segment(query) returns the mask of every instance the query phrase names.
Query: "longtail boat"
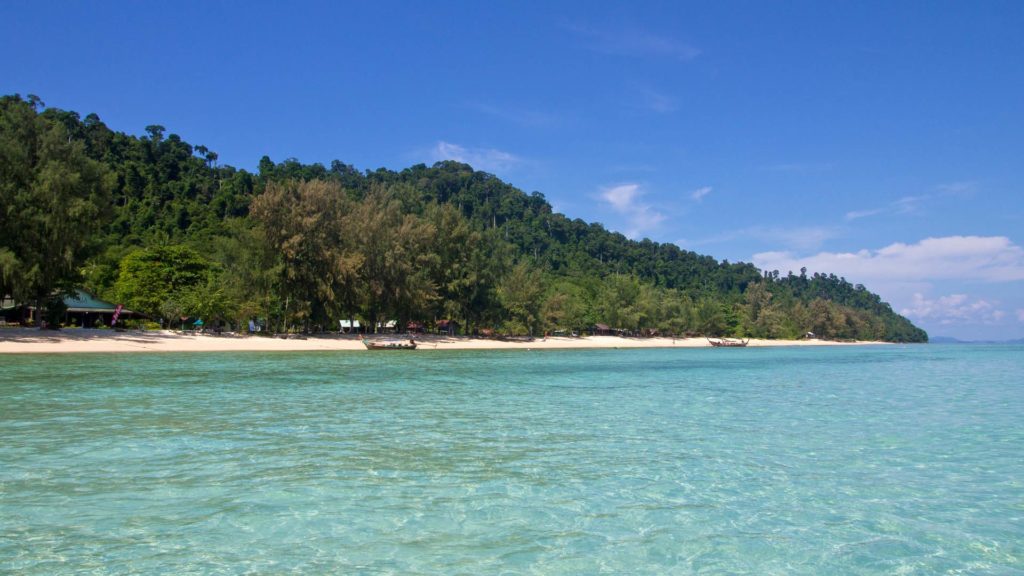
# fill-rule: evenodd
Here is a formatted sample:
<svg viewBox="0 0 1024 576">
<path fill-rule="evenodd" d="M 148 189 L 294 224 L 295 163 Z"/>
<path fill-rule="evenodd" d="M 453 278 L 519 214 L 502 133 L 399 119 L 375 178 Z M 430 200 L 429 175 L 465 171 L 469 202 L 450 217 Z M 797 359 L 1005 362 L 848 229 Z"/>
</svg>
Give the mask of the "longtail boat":
<svg viewBox="0 0 1024 576">
<path fill-rule="evenodd" d="M 711 345 L 715 347 L 743 347 L 747 346 L 749 339 L 744 340 L 724 338 L 706 338 Z"/>
<path fill-rule="evenodd" d="M 362 341 L 365 347 L 369 350 L 415 350 L 417 346 L 416 342 L 411 339 L 407 341 L 387 340 L 374 341 L 367 339 L 363 339 Z"/>
</svg>

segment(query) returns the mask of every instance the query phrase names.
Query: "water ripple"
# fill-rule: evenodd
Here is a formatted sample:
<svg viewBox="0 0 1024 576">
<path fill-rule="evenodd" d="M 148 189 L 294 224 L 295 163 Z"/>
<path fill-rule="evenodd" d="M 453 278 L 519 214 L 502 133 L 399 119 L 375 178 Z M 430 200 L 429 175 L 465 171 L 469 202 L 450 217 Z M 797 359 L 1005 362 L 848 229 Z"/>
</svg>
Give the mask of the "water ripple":
<svg viewBox="0 0 1024 576">
<path fill-rule="evenodd" d="M 759 574 L 1024 574 L 1024 419 L 1024 358 L 1019 347 L 880 347 L 882 348 L 515 352 L 463 352 L 397 355 L 329 353 L 9 356 L 0 377 L 0 573 L 37 574 L 107 573 L 622 574 L 754 573 Z"/>
</svg>

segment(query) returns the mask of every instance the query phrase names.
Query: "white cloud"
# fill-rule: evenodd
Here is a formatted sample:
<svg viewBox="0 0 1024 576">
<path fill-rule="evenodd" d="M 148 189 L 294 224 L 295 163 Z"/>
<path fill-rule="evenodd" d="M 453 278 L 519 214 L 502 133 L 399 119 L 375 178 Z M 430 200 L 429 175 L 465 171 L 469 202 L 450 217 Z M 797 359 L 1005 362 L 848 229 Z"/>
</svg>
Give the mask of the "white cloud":
<svg viewBox="0 0 1024 576">
<path fill-rule="evenodd" d="M 634 56 L 650 56 L 665 57 L 681 61 L 690 61 L 700 55 L 700 50 L 686 43 L 670 38 L 635 29 L 624 29 L 613 31 L 597 29 L 579 25 L 567 25 L 569 30 L 588 40 L 588 48 L 594 51 L 608 54 Z"/>
<path fill-rule="evenodd" d="M 639 184 L 626 184 L 609 188 L 605 188 L 602 192 L 601 197 L 612 205 L 613 208 L 620 213 L 629 211 L 634 208 L 633 203 L 640 193 Z"/>
<path fill-rule="evenodd" d="M 628 217 L 629 229 L 625 233 L 627 237 L 635 238 L 652 229 L 665 220 L 665 216 L 655 210 L 649 205 L 640 202 L 639 200 L 643 193 L 639 184 L 630 183 L 602 189 L 601 198 L 610 205 L 614 211 Z"/>
<path fill-rule="evenodd" d="M 430 152 L 432 161 L 452 160 L 468 164 L 477 170 L 492 171 L 501 171 L 506 170 L 522 162 L 520 158 L 510 153 L 495 149 L 481 148 L 467 148 L 456 144 L 439 141 Z"/>
<path fill-rule="evenodd" d="M 920 293 L 914 293 L 910 305 L 899 312 L 903 315 L 909 317 L 933 322 L 943 325 L 970 323 L 994 324 L 998 322 L 1005 316 L 1005 312 L 997 308 L 998 302 L 981 299 L 971 300 L 967 294 L 954 294 L 933 299 L 929 299 Z"/>
<path fill-rule="evenodd" d="M 1024 280 L 1024 250 L 1005 237 L 952 236 L 939 238 L 927 238 L 915 244 L 895 243 L 878 250 L 861 250 L 857 252 L 839 253 L 822 252 L 813 256 L 799 257 L 790 252 L 780 251 L 759 253 L 753 256 L 753 263 L 765 270 L 795 271 L 805 267 L 812 271 L 834 273 L 844 276 L 854 282 L 865 283 L 872 280 L 893 283 L 953 279 L 966 281 L 1003 282 Z"/>
<path fill-rule="evenodd" d="M 1017 309 L 1015 312 L 1017 318 L 1019 322 L 1024 322 L 1024 309 Z"/>
<path fill-rule="evenodd" d="M 705 186 L 695 190 L 690 193 L 690 197 L 695 201 L 699 202 L 707 195 L 712 192 L 713 188 L 709 186 Z"/>
</svg>

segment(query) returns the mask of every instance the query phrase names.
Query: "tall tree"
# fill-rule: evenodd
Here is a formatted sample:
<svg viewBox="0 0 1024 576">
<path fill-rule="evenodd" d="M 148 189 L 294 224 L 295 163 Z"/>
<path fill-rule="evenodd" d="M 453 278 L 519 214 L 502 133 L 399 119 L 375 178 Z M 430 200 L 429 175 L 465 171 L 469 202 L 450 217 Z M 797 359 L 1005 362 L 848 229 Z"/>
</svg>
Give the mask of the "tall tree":
<svg viewBox="0 0 1024 576">
<path fill-rule="evenodd" d="M 563 279 L 553 282 L 548 290 L 541 309 L 546 330 L 566 329 L 574 331 L 581 331 L 594 323 L 591 314 L 591 299 L 588 291 L 577 283 L 567 279 Z"/>
<path fill-rule="evenodd" d="M 346 296 L 355 289 L 355 273 L 362 265 L 363 257 L 351 249 L 350 232 L 347 227 L 351 205 L 340 186 L 333 182 L 288 180 L 268 183 L 265 191 L 252 202 L 252 215 L 262 226 L 262 232 L 271 246 L 280 253 L 282 266 L 279 286 L 285 302 L 285 321 L 296 320 L 308 328 L 313 321 L 325 323 L 339 304 L 351 299 Z"/>
<path fill-rule="evenodd" d="M 113 181 L 103 165 L 87 157 L 83 141 L 72 138 L 62 123 L 38 114 L 42 103 L 32 96 L 26 101 L 15 95 L 0 98 L 0 292 L 10 294 L 18 302 L 35 302 L 38 312 L 46 302 L 59 302 L 58 295 L 70 292 L 79 278 L 85 259 L 93 248 L 96 234 L 109 215 L 109 196 Z"/>
<path fill-rule="evenodd" d="M 224 286 L 226 298 L 230 303 L 229 312 L 237 323 L 244 326 L 247 321 L 261 318 L 267 320 L 281 313 L 278 285 L 282 274 L 281 254 L 270 245 L 263 228 L 250 219 L 237 218 L 225 221 L 224 226 L 228 235 L 217 239 L 214 257 L 223 269 L 218 280 Z"/>
<path fill-rule="evenodd" d="M 400 187 L 380 186 L 373 189 L 362 202 L 357 205 L 348 220 L 354 244 L 359 247 L 362 259 L 359 277 L 366 317 L 374 327 L 389 320 L 405 322 L 411 319 L 421 320 L 425 318 L 437 297 L 437 289 L 429 273 L 439 265 L 439 257 L 428 248 L 437 231 L 431 223 L 413 214 L 403 213 L 400 200 L 407 191 Z"/>
<path fill-rule="evenodd" d="M 540 272 L 525 261 L 520 261 L 507 273 L 498 286 L 497 294 L 508 315 L 507 330 L 511 335 L 535 334 L 540 326 L 540 308 L 542 303 L 541 296 L 544 292 L 544 288 Z"/>
<path fill-rule="evenodd" d="M 431 275 L 431 282 L 436 288 L 438 297 L 433 308 L 435 319 L 455 319 L 468 329 L 484 318 L 493 306 L 493 292 L 500 276 L 511 256 L 506 244 L 495 236 L 475 227 L 452 204 L 431 204 L 426 209 L 425 218 L 437 232 L 430 241 L 430 249 L 437 257 Z"/>
</svg>

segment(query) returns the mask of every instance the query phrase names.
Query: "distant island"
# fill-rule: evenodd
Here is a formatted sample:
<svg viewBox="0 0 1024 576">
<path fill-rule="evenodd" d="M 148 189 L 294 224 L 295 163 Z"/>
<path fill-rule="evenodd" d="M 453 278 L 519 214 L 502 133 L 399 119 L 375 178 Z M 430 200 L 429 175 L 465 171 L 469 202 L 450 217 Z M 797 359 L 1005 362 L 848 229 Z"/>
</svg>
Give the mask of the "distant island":
<svg viewBox="0 0 1024 576">
<path fill-rule="evenodd" d="M 192 145 L 159 125 L 148 125 L 142 137 L 111 130 L 96 116 L 46 107 L 38 97 L 13 95 L 0 98 L 0 289 L 3 322 L 24 325 L 74 325 L 65 297 L 80 290 L 132 312 L 118 322 L 129 327 L 203 326 L 273 331 L 404 330 L 507 336 L 592 333 L 637 336 L 701 335 L 746 338 L 926 342 L 929 336 L 864 287 L 831 274 L 756 269 L 751 263 L 732 263 L 649 240 L 633 241 L 600 225 L 556 213 L 540 192 L 526 193 L 492 175 L 451 160 L 402 170 L 359 170 L 338 160 L 328 166 L 262 157 L 256 174 L 219 163 L 217 154 L 203 145 Z M 97 314 L 97 325 L 112 320 Z"/>
</svg>

